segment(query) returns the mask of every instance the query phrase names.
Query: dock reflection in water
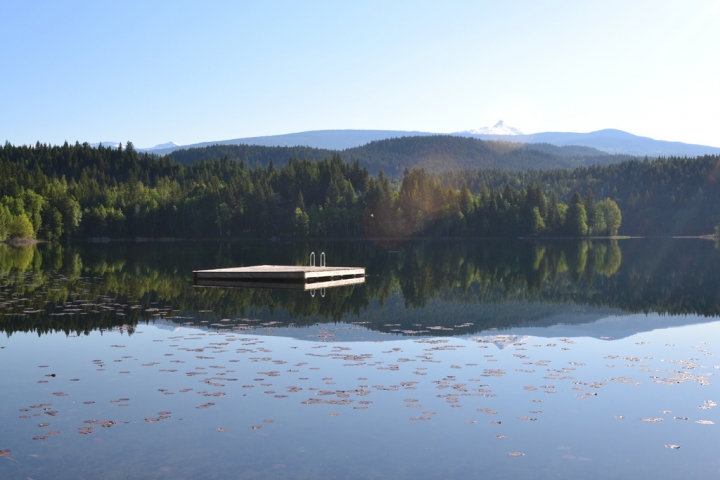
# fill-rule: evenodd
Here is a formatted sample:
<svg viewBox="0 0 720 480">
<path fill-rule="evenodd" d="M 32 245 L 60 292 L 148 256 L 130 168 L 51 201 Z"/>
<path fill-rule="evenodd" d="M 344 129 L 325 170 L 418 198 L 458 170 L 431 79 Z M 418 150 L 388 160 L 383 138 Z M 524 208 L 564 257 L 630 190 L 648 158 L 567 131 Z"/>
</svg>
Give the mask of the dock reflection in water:
<svg viewBox="0 0 720 480">
<path fill-rule="evenodd" d="M 312 282 L 282 281 L 270 281 L 254 280 L 256 281 L 230 280 L 198 279 L 193 282 L 196 287 L 212 287 L 257 289 L 285 290 L 308 291 L 353 285 L 359 285 L 365 283 L 365 276 L 359 277 L 347 278 L 332 280 L 323 280 Z"/>
</svg>

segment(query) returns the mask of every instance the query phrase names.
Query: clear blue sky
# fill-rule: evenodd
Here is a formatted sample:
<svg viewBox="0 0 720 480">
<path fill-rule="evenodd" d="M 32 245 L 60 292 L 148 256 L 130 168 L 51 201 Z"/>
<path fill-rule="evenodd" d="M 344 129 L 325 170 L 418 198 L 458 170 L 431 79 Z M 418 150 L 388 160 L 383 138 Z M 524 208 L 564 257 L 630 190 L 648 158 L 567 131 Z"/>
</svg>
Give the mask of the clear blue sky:
<svg viewBox="0 0 720 480">
<path fill-rule="evenodd" d="M 0 139 L 16 144 L 40 142 L 131 140 L 140 148 L 171 140 L 181 144 L 320 129 L 387 129 L 450 132 L 490 125 L 501 119 L 527 133 L 543 131 L 589 131 L 610 127 L 661 139 L 720 146 L 720 0 L 634 1 L 341 1 L 59 1 L 3 0 L 0 4 Z"/>
</svg>

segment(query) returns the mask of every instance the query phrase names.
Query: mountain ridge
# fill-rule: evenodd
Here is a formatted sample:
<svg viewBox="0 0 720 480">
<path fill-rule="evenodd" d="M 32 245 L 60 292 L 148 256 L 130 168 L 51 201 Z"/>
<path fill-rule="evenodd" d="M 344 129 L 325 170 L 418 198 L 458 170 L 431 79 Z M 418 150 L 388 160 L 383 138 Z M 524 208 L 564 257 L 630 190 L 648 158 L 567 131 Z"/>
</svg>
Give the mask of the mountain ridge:
<svg viewBox="0 0 720 480">
<path fill-rule="evenodd" d="M 341 150 L 322 149 L 309 147 L 271 147 L 256 145 L 216 145 L 178 150 L 167 154 L 174 160 L 182 164 L 189 165 L 199 161 L 223 159 L 245 162 L 248 166 L 255 165 L 267 166 L 271 162 L 277 166 L 285 165 L 292 158 L 318 161 L 339 155 L 347 162 L 358 162 L 375 175 L 382 169 L 388 176 L 398 178 L 402 176 L 404 169 L 423 168 L 430 172 L 438 172 L 454 170 L 495 169 L 510 171 L 567 168 L 615 163 L 632 158 L 624 155 L 611 155 L 590 147 L 574 146 L 558 146 L 547 144 L 521 144 L 502 141 L 488 141 L 475 138 L 445 135 L 403 137 L 372 141 L 362 146 Z"/>
<path fill-rule="evenodd" d="M 560 146 L 571 145 L 580 145 L 595 148 L 611 154 L 626 154 L 640 156 L 658 157 L 663 156 L 696 156 L 720 153 L 720 148 L 716 147 L 661 140 L 636 135 L 617 129 L 604 129 L 586 133 L 564 132 L 545 132 L 532 134 L 514 135 L 463 134 L 470 137 L 486 140 L 502 140 L 523 143 L 547 143 Z"/>
<path fill-rule="evenodd" d="M 606 153 L 653 157 L 670 156 L 692 156 L 720 154 L 720 148 L 709 146 L 661 140 L 635 135 L 618 129 L 604 129 L 586 133 L 566 132 L 544 132 L 532 134 L 511 134 L 507 135 L 476 133 L 469 131 L 444 134 L 416 131 L 386 130 L 366 130 L 348 129 L 346 130 L 319 130 L 267 136 L 249 137 L 218 141 L 205 142 L 168 148 L 137 149 L 163 155 L 182 149 L 199 148 L 216 145 L 252 145 L 272 147 L 307 147 L 342 151 L 363 146 L 375 141 L 385 140 L 393 138 L 435 136 L 439 135 L 461 137 L 468 137 L 484 140 L 501 140 L 507 142 L 526 144 L 544 143 L 559 146 L 573 145 L 598 149 Z"/>
</svg>

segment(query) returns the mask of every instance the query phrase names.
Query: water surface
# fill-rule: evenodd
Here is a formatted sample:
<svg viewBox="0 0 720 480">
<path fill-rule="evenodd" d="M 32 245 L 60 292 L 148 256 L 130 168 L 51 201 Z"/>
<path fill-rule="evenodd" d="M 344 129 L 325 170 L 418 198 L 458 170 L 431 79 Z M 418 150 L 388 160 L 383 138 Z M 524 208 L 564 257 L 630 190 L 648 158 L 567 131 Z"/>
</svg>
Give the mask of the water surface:
<svg viewBox="0 0 720 480">
<path fill-rule="evenodd" d="M 717 478 L 720 468 L 717 456 L 717 343 L 720 309 L 720 254 L 711 241 L 677 239 L 628 241 L 407 244 L 391 251 L 369 243 L 330 243 L 323 245 L 253 245 L 209 243 L 45 245 L 21 250 L 0 245 L 0 372 L 0 452 L 0 478 L 683 478 Z M 312 250 L 327 252 L 330 264 L 366 266 L 369 275 L 364 285 L 309 292 L 193 287 L 191 270 L 268 263 L 303 264 Z"/>
</svg>

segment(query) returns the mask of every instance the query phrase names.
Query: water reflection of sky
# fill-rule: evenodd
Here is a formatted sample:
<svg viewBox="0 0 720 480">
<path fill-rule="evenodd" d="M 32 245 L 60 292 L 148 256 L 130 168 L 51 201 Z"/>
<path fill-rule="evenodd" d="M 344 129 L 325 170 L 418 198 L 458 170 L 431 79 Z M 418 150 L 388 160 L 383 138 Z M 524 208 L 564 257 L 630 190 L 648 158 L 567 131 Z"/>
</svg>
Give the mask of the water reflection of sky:
<svg viewBox="0 0 720 480">
<path fill-rule="evenodd" d="M 0 377 L 3 381 L 1 449 L 13 452 L 0 460 L 0 477 L 9 478 L 145 477 L 150 478 L 256 477 L 501 478 L 685 478 L 715 478 L 720 468 L 715 452 L 717 425 L 696 423 L 700 419 L 720 423 L 716 407 L 698 408 L 719 397 L 714 378 L 717 350 L 710 340 L 717 337 L 720 321 L 649 331 L 610 341 L 586 337 L 530 336 L 522 329 L 497 335 L 515 334 L 522 342 L 496 348 L 497 336 L 402 338 L 387 336 L 369 341 L 331 342 L 245 333 L 221 333 L 188 328 L 173 330 L 141 325 L 133 336 L 113 331 L 82 336 L 16 334 L 0 342 Z M 117 422 L 107 428 L 90 420 Z M 92 427 L 90 435 L 77 434 L 79 428 Z M 680 378 L 679 384 L 655 383 Z"/>
</svg>

